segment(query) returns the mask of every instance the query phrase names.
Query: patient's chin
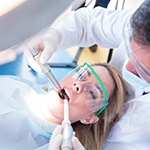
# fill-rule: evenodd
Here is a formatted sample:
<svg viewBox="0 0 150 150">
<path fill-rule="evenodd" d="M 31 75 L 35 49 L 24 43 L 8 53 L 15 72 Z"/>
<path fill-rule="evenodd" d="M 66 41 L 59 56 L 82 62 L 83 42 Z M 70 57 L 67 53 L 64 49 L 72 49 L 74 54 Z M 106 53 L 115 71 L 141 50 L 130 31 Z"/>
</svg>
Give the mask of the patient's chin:
<svg viewBox="0 0 150 150">
<path fill-rule="evenodd" d="M 52 102 L 52 101 L 56 101 L 60 99 L 60 98 L 57 92 L 53 90 L 51 90 L 47 95 L 46 93 L 45 99 Z"/>
</svg>

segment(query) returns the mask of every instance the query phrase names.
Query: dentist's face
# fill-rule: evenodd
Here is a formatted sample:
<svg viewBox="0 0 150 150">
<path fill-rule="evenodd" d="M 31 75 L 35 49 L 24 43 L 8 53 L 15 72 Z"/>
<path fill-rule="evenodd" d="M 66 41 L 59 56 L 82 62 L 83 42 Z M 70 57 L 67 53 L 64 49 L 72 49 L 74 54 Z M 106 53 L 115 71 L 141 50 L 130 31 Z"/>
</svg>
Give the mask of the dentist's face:
<svg viewBox="0 0 150 150">
<path fill-rule="evenodd" d="M 89 102 L 96 103 L 95 98 L 96 97 L 100 98 L 102 96 L 100 91 L 98 87 L 96 90 L 95 85 L 99 85 L 98 81 L 97 80 L 94 75 L 91 75 L 89 79 L 84 81 L 75 79 L 71 76 L 73 75 L 67 75 L 60 83 L 62 88 L 64 88 L 70 99 L 69 102 L 69 117 L 72 123 L 80 120 L 94 113 L 90 111 L 87 105 L 87 101 Z M 50 94 L 50 99 L 46 102 L 48 102 L 47 105 L 49 110 L 52 115 L 60 121 L 59 124 L 63 120 L 64 104 L 64 100 L 61 99 L 55 91 L 51 91 Z M 101 66 L 93 66 L 94 69 L 98 75 L 105 87 L 107 91 L 109 96 L 110 96 L 114 88 L 114 83 L 112 78 L 109 73 L 107 69 Z M 91 88 L 95 88 L 93 92 L 92 91 L 86 89 L 93 89 Z M 103 106 L 103 102 L 99 107 L 99 109 Z"/>
<path fill-rule="evenodd" d="M 134 66 L 133 62 L 129 61 L 126 67 L 129 71 L 138 76 L 141 77 L 147 81 L 150 82 L 150 47 L 146 46 L 144 46 L 138 43 L 132 38 L 131 41 L 131 47 L 134 54 L 136 58 L 135 64 L 136 63 Z"/>
</svg>

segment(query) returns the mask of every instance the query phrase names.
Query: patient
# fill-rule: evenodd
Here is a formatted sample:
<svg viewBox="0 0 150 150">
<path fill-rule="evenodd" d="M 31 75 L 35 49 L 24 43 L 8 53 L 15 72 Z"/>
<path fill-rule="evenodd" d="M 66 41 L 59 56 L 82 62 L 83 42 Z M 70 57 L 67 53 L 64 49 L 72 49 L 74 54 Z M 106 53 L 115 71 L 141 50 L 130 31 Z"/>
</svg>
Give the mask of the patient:
<svg viewBox="0 0 150 150">
<path fill-rule="evenodd" d="M 84 65 L 79 66 L 65 77 L 60 83 L 65 90 L 68 95 L 69 99 L 70 120 L 75 131 L 76 135 L 84 146 L 86 150 L 91 150 L 102 149 L 103 144 L 107 137 L 109 132 L 115 123 L 119 120 L 123 113 L 124 103 L 126 88 L 124 81 L 121 76 L 117 69 L 107 64 L 97 64 L 92 67 L 87 63 L 84 63 Z M 58 95 L 58 93 L 53 90 L 47 93 L 33 84 L 28 83 L 24 81 L 15 78 L 7 77 L 0 77 L 0 93 L 1 97 L 0 102 L 0 149 L 23 150 L 31 150 L 35 149 L 40 150 L 48 149 L 49 140 L 54 129 L 57 125 L 62 123 L 63 117 L 64 102 Z"/>
</svg>

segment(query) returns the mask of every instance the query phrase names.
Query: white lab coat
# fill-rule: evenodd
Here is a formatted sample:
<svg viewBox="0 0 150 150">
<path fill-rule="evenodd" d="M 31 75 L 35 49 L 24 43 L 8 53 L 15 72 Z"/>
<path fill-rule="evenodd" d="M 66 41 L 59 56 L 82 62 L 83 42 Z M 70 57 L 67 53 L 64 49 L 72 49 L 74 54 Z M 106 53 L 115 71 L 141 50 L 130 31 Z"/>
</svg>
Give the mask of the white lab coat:
<svg viewBox="0 0 150 150">
<path fill-rule="evenodd" d="M 43 119 L 39 108 L 41 108 L 41 101 L 43 100 L 44 90 L 43 90 L 36 85 L 25 80 L 21 80 L 13 77 L 2 77 L 4 76 L 0 77 L 0 150 L 44 150 L 48 149 L 48 146 L 49 140 L 53 131 L 56 126 L 56 125 L 46 121 Z"/>
<path fill-rule="evenodd" d="M 58 48 L 59 50 L 77 45 L 82 47 L 94 45 L 95 43 L 103 47 L 114 48 L 118 48 L 110 63 L 114 65 L 122 72 L 122 67 L 126 58 L 127 58 L 125 47 L 123 39 L 123 33 L 125 28 L 129 22 L 131 15 L 134 11 L 127 10 L 114 12 L 109 10 L 104 10 L 103 8 L 97 7 L 91 12 L 87 9 L 83 8 L 66 16 L 65 23 L 61 22 L 53 27 L 57 29 L 62 29 L 60 30 L 62 37 L 61 43 Z M 143 96 L 139 94 L 138 97 L 135 97 L 135 93 L 139 93 L 140 89 L 135 89 L 131 86 L 128 85 L 128 92 L 127 99 L 125 105 L 125 111 L 123 116 L 120 121 L 116 124 L 110 133 L 108 139 L 107 139 L 103 149 L 106 150 L 150 150 L 150 131 L 149 127 L 150 123 L 150 93 Z M 75 20 L 71 19 L 75 17 Z"/>
</svg>

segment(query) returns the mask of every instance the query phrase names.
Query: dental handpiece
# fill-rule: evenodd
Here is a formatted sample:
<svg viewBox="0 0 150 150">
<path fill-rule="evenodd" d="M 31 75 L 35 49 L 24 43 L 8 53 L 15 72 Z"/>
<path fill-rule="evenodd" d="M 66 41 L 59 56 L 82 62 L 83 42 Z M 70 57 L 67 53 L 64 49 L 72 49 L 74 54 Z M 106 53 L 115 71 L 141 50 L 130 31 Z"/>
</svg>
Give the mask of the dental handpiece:
<svg viewBox="0 0 150 150">
<path fill-rule="evenodd" d="M 31 52 L 34 58 L 40 66 L 42 71 L 46 76 L 51 83 L 53 88 L 55 89 L 53 90 L 59 91 L 57 92 L 61 91 L 61 86 L 60 85 L 53 74 L 49 65 L 47 64 L 41 64 L 40 59 L 39 61 L 40 55 L 40 54 L 37 49 L 33 47 L 34 48 L 30 49 Z"/>
<path fill-rule="evenodd" d="M 64 119 L 62 123 L 63 127 L 63 133 L 62 131 L 63 140 L 61 146 L 61 150 L 72 150 L 72 143 L 71 141 L 74 134 L 73 133 L 73 129 L 69 120 L 69 109 L 68 100 L 64 99 Z"/>
<path fill-rule="evenodd" d="M 34 58 L 37 62 L 41 68 L 42 71 L 48 79 L 48 80 L 51 84 L 54 90 L 58 92 L 60 97 L 63 99 L 67 99 L 67 100 L 69 99 L 65 91 L 64 92 L 64 88 L 63 90 L 53 74 L 49 65 L 47 64 L 42 64 L 40 61 L 40 54 L 36 48 L 34 47 L 30 49 L 31 52 Z"/>
</svg>

